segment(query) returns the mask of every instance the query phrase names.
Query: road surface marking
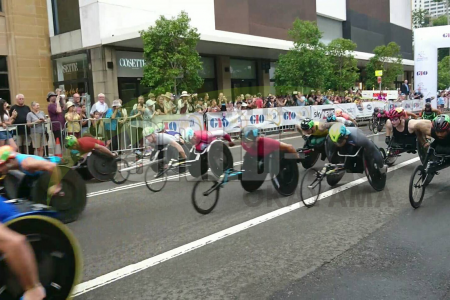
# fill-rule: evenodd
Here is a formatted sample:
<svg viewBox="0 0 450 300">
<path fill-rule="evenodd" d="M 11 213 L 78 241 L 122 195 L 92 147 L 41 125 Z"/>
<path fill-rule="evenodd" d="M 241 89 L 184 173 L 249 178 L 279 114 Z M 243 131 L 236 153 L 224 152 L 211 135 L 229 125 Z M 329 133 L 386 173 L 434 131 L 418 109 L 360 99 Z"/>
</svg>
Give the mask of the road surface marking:
<svg viewBox="0 0 450 300">
<path fill-rule="evenodd" d="M 189 243 L 134 264 L 132 264 L 114 271 L 77 285 L 74 290 L 73 295 L 75 297 L 96 289 L 154 266 L 202 247 L 250 228 L 268 221 L 296 210 L 304 206 L 301 201 L 296 203 L 242 223 L 228 228 L 195 241 Z M 367 177 L 361 178 L 325 192 L 319 197 L 319 201 L 361 184 L 367 181 Z M 399 169 L 419 161 L 419 157 L 416 157 L 392 167 L 388 169 L 388 173 Z M 312 197 L 306 200 L 312 200 Z"/>
</svg>

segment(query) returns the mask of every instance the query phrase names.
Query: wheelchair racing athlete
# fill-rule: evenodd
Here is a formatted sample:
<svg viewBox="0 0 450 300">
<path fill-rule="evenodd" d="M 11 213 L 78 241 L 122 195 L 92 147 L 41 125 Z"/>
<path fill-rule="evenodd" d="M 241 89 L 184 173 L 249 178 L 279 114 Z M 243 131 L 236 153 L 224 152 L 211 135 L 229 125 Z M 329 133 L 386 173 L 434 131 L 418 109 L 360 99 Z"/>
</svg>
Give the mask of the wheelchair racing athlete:
<svg viewBox="0 0 450 300">
<path fill-rule="evenodd" d="M 95 139 L 96 138 L 86 136 L 86 137 L 79 138 L 77 139 L 74 135 L 70 135 L 65 138 L 66 144 L 66 148 L 73 150 L 78 151 L 81 156 L 86 155 L 94 150 L 107 155 L 111 157 L 116 157 L 117 155 L 109 150 L 102 141 Z"/>
<path fill-rule="evenodd" d="M 376 175 L 379 180 L 383 180 L 387 171 L 387 167 L 384 163 L 383 157 L 379 149 L 372 141 L 368 139 L 360 129 L 356 128 L 348 128 L 341 124 L 334 124 L 329 131 L 329 135 L 326 142 L 326 151 L 329 162 L 333 164 L 344 163 L 343 158 L 338 155 L 338 150 L 341 155 L 354 155 L 361 148 L 363 148 L 363 159 L 367 159 L 366 174 L 372 186 L 378 191 L 384 189 L 384 182 L 381 186 L 374 181 L 374 174 L 369 175 L 370 170 L 374 170 L 380 173 Z M 354 172 L 355 162 L 352 158 L 345 161 L 345 168 Z M 332 168 L 337 168 L 336 164 L 329 167 Z"/>
<path fill-rule="evenodd" d="M 26 237 L 11 230 L 1 223 L 1 222 L 12 214 L 11 206 L 4 202 L 4 199 L 0 199 L 0 252 L 5 259 L 9 268 L 17 277 L 22 287 L 25 292 L 22 299 L 27 300 L 41 300 L 45 298 L 46 294 L 45 290 L 39 280 L 37 264 L 33 250 L 27 241 Z"/>
<path fill-rule="evenodd" d="M 231 136 L 226 132 L 222 130 L 218 130 L 210 131 L 203 130 L 195 131 L 191 128 L 187 128 L 184 133 L 183 137 L 185 141 L 190 143 L 195 147 L 197 151 L 201 152 L 211 144 L 215 139 L 221 138 L 227 141 L 230 148 L 236 144 L 231 140 Z"/>
<path fill-rule="evenodd" d="M 440 116 L 440 111 L 436 109 L 432 108 L 432 107 L 431 103 L 426 103 L 424 108 L 419 114 L 419 115 L 422 119 L 431 121 L 435 119 L 439 114 Z"/>
<path fill-rule="evenodd" d="M 353 122 L 342 117 L 336 117 L 336 115 L 332 113 L 327 116 L 327 122 L 329 123 L 334 122 L 338 122 L 345 125 L 347 127 L 357 127 L 357 123 L 355 122 L 354 124 Z"/>
<path fill-rule="evenodd" d="M 416 129 L 419 124 L 423 124 L 424 127 L 431 128 L 431 122 L 428 120 L 410 120 L 406 111 L 402 108 L 395 108 L 390 111 L 388 115 L 389 119 L 386 123 L 386 136 L 385 141 L 388 146 L 392 142 L 398 145 L 398 147 L 405 148 L 409 153 L 417 151 L 417 140 Z M 393 137 L 390 136 L 392 132 Z"/>
<path fill-rule="evenodd" d="M 449 133 L 450 129 L 450 117 L 447 115 L 439 115 L 431 122 L 431 126 L 427 126 L 425 123 L 421 123 L 416 126 L 416 130 L 417 138 L 419 142 L 425 149 L 430 147 L 436 151 L 436 154 L 450 155 L 450 137 Z M 430 145 L 425 137 L 430 136 L 435 139 Z M 427 158 L 424 163 L 425 166 L 427 162 L 430 158 L 427 154 Z"/>
<path fill-rule="evenodd" d="M 166 133 L 157 133 L 153 127 L 147 127 L 143 129 L 143 135 L 145 139 L 145 143 L 147 147 L 162 149 L 169 145 L 178 151 L 179 155 L 182 159 L 186 159 L 186 154 L 183 148 L 177 141 L 175 137 Z"/>
<path fill-rule="evenodd" d="M 348 121 L 352 122 L 355 126 L 357 126 L 357 122 L 346 113 L 343 113 L 342 109 L 336 109 L 335 112 L 336 118 L 343 118 Z M 344 122 L 340 121 L 338 122 L 342 123 Z"/>
</svg>

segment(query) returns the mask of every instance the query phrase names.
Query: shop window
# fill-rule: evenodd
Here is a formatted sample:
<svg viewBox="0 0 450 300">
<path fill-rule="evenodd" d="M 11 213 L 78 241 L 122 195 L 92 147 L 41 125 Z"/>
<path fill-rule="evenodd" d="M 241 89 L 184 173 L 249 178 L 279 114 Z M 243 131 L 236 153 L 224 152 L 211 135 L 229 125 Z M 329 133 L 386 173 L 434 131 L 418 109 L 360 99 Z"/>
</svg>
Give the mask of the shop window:
<svg viewBox="0 0 450 300">
<path fill-rule="evenodd" d="M 231 78 L 234 79 L 256 79 L 256 66 L 255 61 L 245 60 L 234 59 L 230 59 L 230 64 Z"/>
<path fill-rule="evenodd" d="M 55 35 L 61 34 L 80 29 L 81 27 L 80 23 L 79 2 L 78 0 L 52 0 L 53 22 Z"/>
<path fill-rule="evenodd" d="M 0 56 L 0 98 L 4 99 L 10 102 L 10 97 L 9 82 L 8 77 L 7 60 L 6 56 Z"/>
<path fill-rule="evenodd" d="M 2 5 L 2 0 L 0 0 L 0 12 L 3 12 Z"/>
<path fill-rule="evenodd" d="M 215 65 L 214 67 L 215 62 L 213 57 L 201 57 L 200 59 L 202 63 L 202 68 L 199 72 L 199 75 L 203 78 L 205 79 L 210 78 L 215 78 Z"/>
</svg>

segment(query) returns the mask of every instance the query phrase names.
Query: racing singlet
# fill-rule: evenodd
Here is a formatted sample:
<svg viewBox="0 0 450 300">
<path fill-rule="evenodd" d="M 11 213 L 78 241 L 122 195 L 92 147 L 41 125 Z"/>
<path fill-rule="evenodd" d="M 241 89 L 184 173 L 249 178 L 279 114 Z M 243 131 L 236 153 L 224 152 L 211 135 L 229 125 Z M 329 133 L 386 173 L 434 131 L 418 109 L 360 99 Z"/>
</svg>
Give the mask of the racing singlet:
<svg viewBox="0 0 450 300">
<path fill-rule="evenodd" d="M 21 154 L 17 153 L 19 154 L 16 154 L 15 158 L 17 161 L 19 166 L 19 170 L 26 174 L 26 175 L 33 176 L 38 176 L 42 174 L 43 172 L 44 171 L 39 171 L 32 173 L 31 173 L 27 171 L 22 168 L 22 164 L 24 160 L 31 157 L 32 158 L 36 160 L 42 161 L 46 161 L 48 160 L 44 158 L 39 156 L 31 155 Z"/>
<path fill-rule="evenodd" d="M 431 121 L 438 115 L 434 112 L 432 111 L 426 112 L 428 111 L 424 111 L 422 115 L 422 118 L 426 120 L 431 120 Z"/>
<path fill-rule="evenodd" d="M 311 136 L 320 137 L 326 137 L 328 134 L 328 129 L 324 130 L 319 130 L 319 128 L 320 122 L 316 121 L 314 121 L 314 126 L 315 130 L 314 131 L 311 135 Z"/>
<path fill-rule="evenodd" d="M 394 141 L 397 143 L 408 145 L 416 145 L 416 134 L 414 133 L 410 133 L 408 127 L 409 119 L 405 119 L 404 131 L 400 132 L 394 127 L 393 126 L 393 131 Z"/>
</svg>

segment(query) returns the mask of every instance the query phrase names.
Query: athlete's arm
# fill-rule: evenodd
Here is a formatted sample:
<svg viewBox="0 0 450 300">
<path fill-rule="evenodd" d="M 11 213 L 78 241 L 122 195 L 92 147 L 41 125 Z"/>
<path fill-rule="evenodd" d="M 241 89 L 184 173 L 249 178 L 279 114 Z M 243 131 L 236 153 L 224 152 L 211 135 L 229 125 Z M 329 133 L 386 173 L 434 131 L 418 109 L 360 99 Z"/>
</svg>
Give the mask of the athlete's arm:
<svg viewBox="0 0 450 300">
<path fill-rule="evenodd" d="M 31 299 L 44 299 L 45 295 L 45 291 L 39 282 L 38 275 L 37 266 L 33 251 L 31 247 L 27 242 L 25 237 L 9 229 L 0 223 L 0 253 L 3 254 L 10 269 L 17 277 L 22 287 L 25 291 L 24 297 Z"/>
<path fill-rule="evenodd" d="M 386 128 L 386 137 L 391 137 L 392 133 L 392 124 L 390 120 L 388 119 L 386 122 L 385 126 Z"/>
<path fill-rule="evenodd" d="M 115 157 L 115 154 L 113 153 L 107 148 L 101 145 L 97 144 L 96 143 L 93 150 L 96 150 L 100 152 L 101 153 L 106 154 L 112 157 Z"/>
<path fill-rule="evenodd" d="M 171 141 L 170 144 L 171 146 L 175 147 L 183 159 L 186 159 L 186 155 L 182 147 L 175 141 Z"/>
<path fill-rule="evenodd" d="M 303 132 L 300 126 L 297 124 L 296 127 L 297 131 L 302 135 L 303 135 Z"/>
<path fill-rule="evenodd" d="M 417 115 L 411 112 L 408 112 L 406 111 L 407 116 L 409 116 L 414 119 L 417 119 L 419 117 Z"/>
<path fill-rule="evenodd" d="M 334 124 L 338 124 L 340 122 L 332 122 L 324 123 L 320 122 L 318 128 L 320 131 L 327 130 L 333 126 Z"/>
<path fill-rule="evenodd" d="M 423 147 L 427 147 L 428 141 L 427 143 L 426 137 L 431 135 L 431 121 L 428 125 L 426 122 L 422 122 L 415 124 L 414 129 L 415 132 L 418 140 L 421 146 L 422 145 Z"/>
<path fill-rule="evenodd" d="M 357 122 L 352 118 L 349 116 L 348 119 L 350 121 L 356 126 L 357 126 Z"/>
<path fill-rule="evenodd" d="M 300 158 L 299 155 L 296 150 L 292 145 L 281 142 L 280 141 L 279 149 L 280 147 L 280 151 L 295 154 L 295 155 L 296 158 Z"/>
<path fill-rule="evenodd" d="M 432 112 L 437 113 L 435 114 L 439 115 L 442 113 L 440 111 L 436 109 L 432 109 Z"/>
</svg>

